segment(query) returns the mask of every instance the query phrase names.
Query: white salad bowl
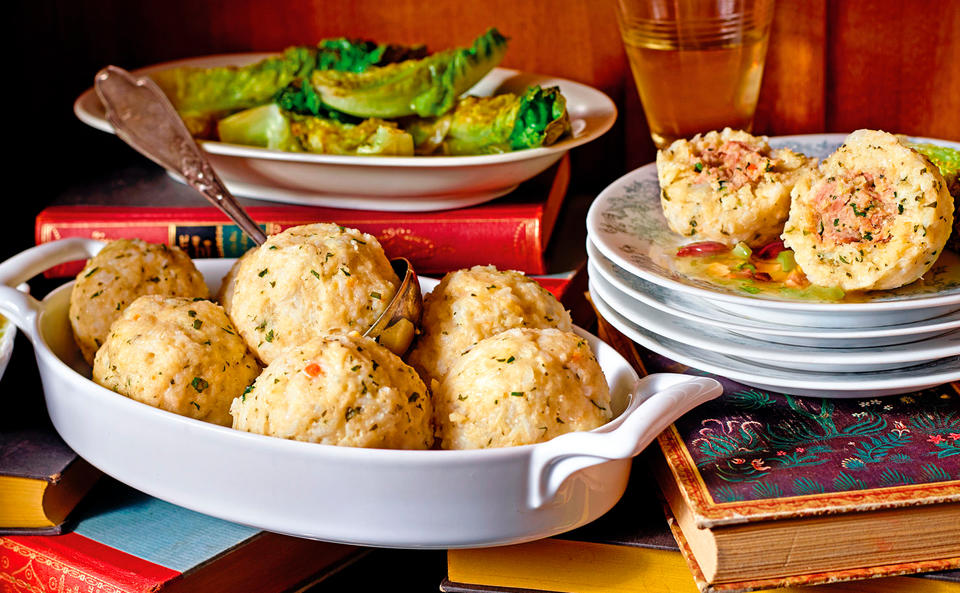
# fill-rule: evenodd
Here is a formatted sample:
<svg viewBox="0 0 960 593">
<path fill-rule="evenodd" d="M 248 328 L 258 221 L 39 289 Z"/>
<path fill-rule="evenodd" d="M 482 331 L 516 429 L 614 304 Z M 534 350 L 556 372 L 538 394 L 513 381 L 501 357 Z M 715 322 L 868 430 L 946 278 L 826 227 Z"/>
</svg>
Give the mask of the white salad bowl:
<svg viewBox="0 0 960 593">
<path fill-rule="evenodd" d="M 200 142 L 212 165 L 232 193 L 239 196 L 280 202 L 354 209 L 374 209 L 394 211 L 425 211 L 464 207 L 488 201 L 510 192 L 518 185 L 545 170 L 573 148 L 598 138 L 612 127 L 617 115 L 615 104 L 606 94 L 592 87 L 566 79 L 503 68 L 495 68 L 466 93 L 481 96 L 512 92 L 520 95 L 531 85 L 558 86 L 567 101 L 572 131 L 551 146 L 494 154 L 463 156 L 363 156 L 318 154 L 275 150 L 210 141 Z M 248 64 L 276 55 L 267 53 L 242 53 L 199 57 L 151 66 L 133 71 L 137 76 L 177 67 L 216 67 Z M 99 130 L 114 132 L 94 91 L 91 87 L 75 101 L 74 112 L 81 121 Z"/>
<path fill-rule="evenodd" d="M 242 432 L 173 414 L 129 399 L 93 383 L 73 339 L 67 313 L 72 282 L 58 288 L 41 301 L 13 288 L 54 265 L 93 256 L 103 245 L 90 239 L 66 239 L 32 248 L 0 264 L 0 312 L 14 322 L 33 343 L 49 414 L 57 431 L 74 450 L 105 473 L 151 495 L 206 514 L 276 532 L 336 542 L 388 547 L 427 548 L 477 547 L 521 542 L 557 534 L 596 519 L 614 505 L 625 489 L 632 458 L 679 416 L 723 390 L 713 379 L 657 373 L 641 379 L 614 349 L 583 331 L 610 384 L 615 419 L 594 431 L 567 434 L 541 444 L 487 450 L 427 451 L 363 449 L 306 443 Z M 197 265 L 214 292 L 233 260 L 197 260 Z"/>
</svg>

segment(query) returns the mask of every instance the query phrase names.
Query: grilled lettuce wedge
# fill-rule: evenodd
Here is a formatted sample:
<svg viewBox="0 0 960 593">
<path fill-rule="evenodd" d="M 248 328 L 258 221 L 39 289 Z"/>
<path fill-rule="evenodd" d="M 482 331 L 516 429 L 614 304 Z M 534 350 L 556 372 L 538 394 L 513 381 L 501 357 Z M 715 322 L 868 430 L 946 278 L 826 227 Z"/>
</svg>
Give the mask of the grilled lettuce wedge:
<svg viewBox="0 0 960 593">
<path fill-rule="evenodd" d="M 457 102 L 453 111 L 437 118 L 420 119 L 412 118 L 405 121 L 402 126 L 413 136 L 417 154 L 468 155 L 497 153 L 550 145 L 570 129 L 565 99 L 557 87 L 543 88 L 533 85 L 521 96 L 509 93 L 488 97 L 466 97 Z"/>
<path fill-rule="evenodd" d="M 292 133 L 290 120 L 275 102 L 238 112 L 222 119 L 217 122 L 217 130 L 220 141 L 228 143 L 253 146 L 278 150 L 297 152 L 302 150 L 299 143 Z"/>
<path fill-rule="evenodd" d="M 471 47 L 442 51 L 418 60 L 408 60 L 384 66 L 370 68 L 363 72 L 346 72 L 331 70 L 315 70 L 309 79 L 323 103 L 339 111 L 361 118 L 395 118 L 413 115 L 432 117 L 441 115 L 452 109 L 457 99 L 499 63 L 505 54 L 507 41 L 494 27 L 475 39 Z"/>
<path fill-rule="evenodd" d="M 423 57 L 426 53 L 425 46 L 383 45 L 368 41 L 339 38 L 320 41 L 316 47 L 300 46 L 288 48 L 281 55 L 265 59 L 250 65 L 206 68 L 184 67 L 160 71 L 151 75 L 170 100 L 195 136 L 210 139 L 216 121 L 230 113 L 270 103 L 283 88 L 297 79 L 309 79 L 310 73 L 319 68 L 358 72 L 376 66 Z"/>
<path fill-rule="evenodd" d="M 276 102 L 238 112 L 220 120 L 217 125 L 219 138 L 223 142 L 296 152 L 304 151 L 323 154 L 354 155 L 409 156 L 414 154 L 413 140 L 410 134 L 398 128 L 396 123 L 373 118 L 354 123 L 341 121 L 319 116 L 301 115 L 284 111 Z"/>
<path fill-rule="evenodd" d="M 357 124 L 345 123 L 320 117 L 294 117 L 291 126 L 292 133 L 304 150 L 315 153 L 346 155 L 403 156 L 414 156 L 414 145 L 411 135 L 398 127 L 396 123 L 375 118 L 369 118 Z"/>
</svg>

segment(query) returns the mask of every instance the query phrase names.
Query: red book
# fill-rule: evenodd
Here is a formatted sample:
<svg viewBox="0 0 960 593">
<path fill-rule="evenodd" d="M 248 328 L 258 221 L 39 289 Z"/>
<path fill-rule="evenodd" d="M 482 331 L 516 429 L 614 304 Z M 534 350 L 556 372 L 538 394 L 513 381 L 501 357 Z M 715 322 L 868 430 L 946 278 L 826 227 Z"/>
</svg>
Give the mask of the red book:
<svg viewBox="0 0 960 593">
<path fill-rule="evenodd" d="M 314 222 L 333 222 L 375 235 L 390 257 L 407 257 L 421 274 L 437 274 L 482 263 L 538 275 L 546 272 L 545 250 L 571 177 L 568 155 L 556 165 L 518 188 L 508 196 L 479 206 L 436 212 L 390 212 L 291 205 L 241 199 L 241 204 L 269 235 L 289 227 Z M 37 215 L 35 230 L 37 244 L 70 237 L 105 239 L 138 238 L 151 242 L 180 246 L 192 257 L 238 257 L 252 245 L 236 225 L 187 186 L 177 183 L 156 169 L 134 169 L 121 172 L 119 178 L 78 189 L 61 197 Z M 74 276 L 82 267 L 80 261 L 50 269 L 48 277 Z"/>
</svg>

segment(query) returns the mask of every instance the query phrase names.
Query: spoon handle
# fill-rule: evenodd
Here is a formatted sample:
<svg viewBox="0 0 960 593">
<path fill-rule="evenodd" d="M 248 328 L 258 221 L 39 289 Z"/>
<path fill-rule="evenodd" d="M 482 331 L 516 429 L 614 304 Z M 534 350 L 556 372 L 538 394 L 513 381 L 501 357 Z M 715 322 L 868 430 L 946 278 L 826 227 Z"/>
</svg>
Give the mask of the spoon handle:
<svg viewBox="0 0 960 593">
<path fill-rule="evenodd" d="M 95 89 L 105 108 L 107 118 L 119 137 L 141 153 L 165 168 L 181 175 L 187 183 L 199 192 L 237 224 L 259 246 L 266 241 L 266 234 L 239 205 L 220 179 L 161 89 L 148 77 L 137 78 L 127 71 L 115 66 L 107 66 L 95 76 Z"/>
</svg>

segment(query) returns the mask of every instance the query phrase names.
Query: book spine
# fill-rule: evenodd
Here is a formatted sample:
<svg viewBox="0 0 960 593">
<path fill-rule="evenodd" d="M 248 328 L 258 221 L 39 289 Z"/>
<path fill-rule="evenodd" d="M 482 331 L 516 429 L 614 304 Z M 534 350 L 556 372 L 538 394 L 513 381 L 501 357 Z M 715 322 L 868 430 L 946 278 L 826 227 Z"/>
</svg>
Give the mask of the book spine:
<svg viewBox="0 0 960 593">
<path fill-rule="evenodd" d="M 55 536 L 16 536 L 0 537 L 0 591 L 8 591 L 37 593 L 73 591 L 95 591 L 99 593 L 141 593 L 157 591 L 163 584 L 180 575 L 177 571 L 149 562 L 74 533 Z"/>
<path fill-rule="evenodd" d="M 403 214 L 366 211 L 336 211 L 303 207 L 254 207 L 247 210 L 269 235 L 297 225 L 321 221 L 329 221 L 355 228 L 377 237 L 390 257 L 407 257 L 419 273 L 436 274 L 474 265 L 492 264 L 501 269 L 514 269 L 530 274 L 543 274 L 545 270 L 541 224 L 542 206 L 505 207 L 445 213 L 417 213 Z M 182 208 L 55 206 L 43 210 L 36 218 L 35 235 L 37 244 L 72 237 L 103 239 L 139 238 L 149 242 L 175 245 L 183 249 L 192 257 L 238 257 L 253 245 L 241 230 L 213 207 Z M 83 262 L 72 262 L 47 271 L 47 277 L 76 276 Z"/>
</svg>

